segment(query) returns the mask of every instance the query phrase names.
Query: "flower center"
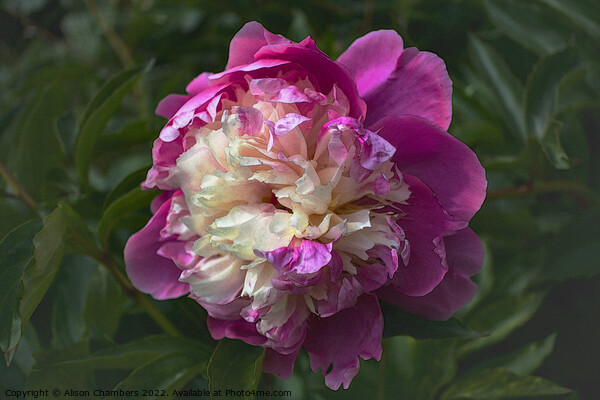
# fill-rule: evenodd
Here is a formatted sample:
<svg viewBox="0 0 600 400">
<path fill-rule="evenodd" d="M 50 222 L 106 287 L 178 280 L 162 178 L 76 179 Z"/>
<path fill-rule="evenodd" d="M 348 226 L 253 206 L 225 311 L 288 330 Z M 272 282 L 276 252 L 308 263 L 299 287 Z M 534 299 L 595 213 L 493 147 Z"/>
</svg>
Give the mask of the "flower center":
<svg viewBox="0 0 600 400">
<path fill-rule="evenodd" d="M 221 101 L 222 109 L 215 113 L 214 122 L 190 130 L 187 135 L 192 144 L 177 160 L 177 165 L 166 183 L 182 189 L 190 214 L 181 221 L 199 237 L 193 245 L 193 252 L 206 259 L 225 259 L 231 270 L 244 271 L 243 295 L 258 300 L 244 315 L 251 322 L 260 316 L 265 333 L 276 306 L 281 307 L 281 294 L 299 297 L 312 312 L 323 314 L 317 303 L 327 298 L 328 282 L 340 280 L 342 275 L 356 275 L 361 265 L 373 264 L 372 257 L 378 257 L 377 245 L 386 247 L 392 260 L 405 243 L 402 230 L 394 223 L 411 192 L 390 160 L 395 150 L 388 142 L 364 128 L 360 122 L 348 116 L 349 106 L 344 94 L 336 88 L 326 95 L 316 92 L 307 80 L 289 84 L 277 79 L 251 79 L 247 90 L 237 89 L 235 104 L 227 99 Z M 188 282 L 194 295 L 203 298 L 204 288 L 190 271 L 180 279 Z M 257 310 L 271 305 L 268 315 Z M 280 312 L 290 312 L 289 306 Z"/>
</svg>

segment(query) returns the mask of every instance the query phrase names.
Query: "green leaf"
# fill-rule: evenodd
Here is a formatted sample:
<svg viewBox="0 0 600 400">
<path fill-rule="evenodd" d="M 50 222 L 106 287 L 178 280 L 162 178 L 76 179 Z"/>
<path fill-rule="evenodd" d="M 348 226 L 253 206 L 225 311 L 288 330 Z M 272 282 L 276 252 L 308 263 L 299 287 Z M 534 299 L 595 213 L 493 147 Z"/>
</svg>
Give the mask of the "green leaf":
<svg viewBox="0 0 600 400">
<path fill-rule="evenodd" d="M 419 340 L 409 337 L 395 337 L 385 342 L 383 366 L 387 374 L 387 398 L 412 399 L 419 399 L 426 400 L 433 399 L 440 389 L 448 383 L 456 374 L 456 366 L 454 355 L 454 340 Z"/>
<path fill-rule="evenodd" d="M 89 327 L 94 331 L 99 332 L 107 337 L 112 338 L 116 332 L 127 300 L 127 297 L 104 266 L 97 266 L 96 270 L 89 281 L 87 295 L 85 302 L 84 317 Z"/>
<path fill-rule="evenodd" d="M 538 6 L 530 2 L 517 1 L 511 0 L 484 0 L 483 4 L 487 14 L 491 21 L 506 35 L 530 50 L 540 55 L 552 54 L 565 48 L 567 44 L 568 31 L 558 24 L 558 21 Z"/>
<path fill-rule="evenodd" d="M 141 189 L 141 187 L 136 187 L 124 195 L 116 199 L 106 210 L 103 214 L 98 226 L 98 237 L 102 244 L 106 244 L 112 230 L 123 217 L 135 211 L 149 206 L 153 198 L 157 195 L 157 191 L 146 191 Z"/>
<path fill-rule="evenodd" d="M 571 390 L 548 380 L 534 376 L 525 376 L 519 375 L 502 368 L 496 369 L 487 369 L 470 376 L 464 380 L 458 379 L 442 393 L 440 400 L 465 399 L 472 399 L 491 400 L 521 397 L 544 396 L 560 395 L 570 393 Z"/>
<path fill-rule="evenodd" d="M 107 195 L 104 200 L 103 206 L 103 210 L 105 210 L 114 202 L 120 197 L 126 194 L 135 188 L 139 188 L 141 184 L 145 179 L 150 166 L 145 166 L 131 173 L 121 180 Z"/>
<path fill-rule="evenodd" d="M 572 22 L 574 26 L 585 31 L 596 40 L 600 40 L 600 22 L 600 8 L 597 2 L 586 0 L 540 0 L 566 17 Z"/>
<path fill-rule="evenodd" d="M 35 354 L 36 363 L 26 381 L 26 390 L 45 390 L 49 388 L 57 389 L 64 393 L 64 390 L 71 389 L 84 391 L 95 387 L 93 377 L 89 370 L 74 367 L 68 368 L 54 368 L 52 364 L 66 359 L 83 356 L 89 352 L 89 343 L 85 341 L 70 346 L 64 349 L 52 350 L 48 350 Z"/>
<path fill-rule="evenodd" d="M 34 220 L 23 224 L 13 230 L 4 237 L 0 243 L 0 294 L 0 347 L 8 364 L 10 364 L 15 351 L 21 337 L 21 318 L 19 312 L 19 298 L 21 290 L 21 282 L 26 267 L 32 262 L 33 252 L 33 245 L 32 240 L 34 236 L 41 228 L 41 221 Z"/>
<path fill-rule="evenodd" d="M 484 332 L 490 332 L 489 336 L 484 337 L 471 340 L 459 347 L 459 354 L 462 355 L 485 346 L 498 342 L 504 338 L 515 329 L 522 325 L 530 319 L 541 304 L 544 296 L 542 293 L 531 293 L 531 294 L 520 296 L 507 296 L 477 308 L 473 314 L 468 318 L 467 323 L 474 329 Z"/>
<path fill-rule="evenodd" d="M 469 35 L 469 49 L 475 62 L 490 84 L 498 99 L 506 116 L 507 121 L 519 136 L 525 141 L 526 139 L 526 132 L 525 123 L 522 106 L 523 102 L 523 89 L 521 84 L 512 73 L 504 60 L 488 45 L 483 42 L 474 35 Z"/>
<path fill-rule="evenodd" d="M 151 361 L 137 368 L 128 376 L 116 385 L 113 390 L 118 391 L 132 391 L 136 394 L 136 398 L 147 399 L 163 398 L 168 399 L 173 397 L 175 391 L 179 390 L 188 382 L 203 371 L 206 366 L 206 359 L 194 349 L 190 347 L 185 353 L 180 353 L 168 354 Z M 147 391 L 142 389 L 150 389 Z"/>
<path fill-rule="evenodd" d="M 75 163 L 81 180 L 87 187 L 90 161 L 93 154 L 95 144 L 111 118 L 118 108 L 123 98 L 131 89 L 144 72 L 150 68 L 151 64 L 145 67 L 139 67 L 123 71 L 107 82 L 94 97 L 87 107 L 80 125 L 76 142 L 75 155 Z"/>
<path fill-rule="evenodd" d="M 66 252 L 72 252 L 76 251 L 85 253 L 84 249 L 79 248 L 76 244 L 87 240 L 88 233 L 84 223 L 76 213 L 66 204 L 60 203 L 54 212 L 43 219 L 43 228 L 33 239 L 35 261 L 31 267 L 26 270 L 23 279 L 23 294 L 20 305 L 20 312 L 23 323 L 27 322 L 49 288 Z"/>
<path fill-rule="evenodd" d="M 60 144 L 63 153 L 72 159 L 74 151 L 76 137 L 77 135 L 77 123 L 75 115 L 69 112 L 62 115 L 54 120 L 54 129 Z"/>
<path fill-rule="evenodd" d="M 569 48 L 559 53 L 546 57 L 538 62 L 528 79 L 525 91 L 524 109 L 527 121 L 528 134 L 539 142 L 550 160 L 557 169 L 567 169 L 566 155 L 560 144 L 558 137 L 560 126 L 555 120 L 558 105 L 559 85 L 569 71 L 576 67 L 578 62 L 577 51 L 573 48 Z"/>
<path fill-rule="evenodd" d="M 485 336 L 470 328 L 461 321 L 453 317 L 445 321 L 436 321 L 428 320 L 411 315 L 383 302 L 381 306 L 384 317 L 384 329 L 383 336 L 388 337 L 401 335 L 405 335 L 420 339 L 466 338 L 475 338 Z"/>
<path fill-rule="evenodd" d="M 137 120 L 125 124 L 119 131 L 107 133 L 101 136 L 98 141 L 96 147 L 96 152 L 100 154 L 112 151 L 123 151 L 134 145 L 146 143 L 150 144 L 157 136 L 157 132 L 148 127 L 148 121 L 144 120 Z"/>
<path fill-rule="evenodd" d="M 210 348 L 205 344 L 196 340 L 187 338 L 175 337 L 164 335 L 151 335 L 125 344 L 112 346 L 81 357 L 75 357 L 48 364 L 55 368 L 70 368 L 99 370 L 104 369 L 133 369 L 166 355 L 184 353 L 192 351 L 198 359 L 203 359 L 205 367 L 211 354 Z"/>
<path fill-rule="evenodd" d="M 53 124 L 56 117 L 63 113 L 65 104 L 65 93 L 59 82 L 55 82 L 46 86 L 36 94 L 31 103 L 27 105 L 26 110 L 22 115 L 17 126 L 16 146 L 7 157 L 13 157 L 10 164 L 16 178 L 33 198 L 41 199 L 44 187 L 48 181 L 48 175 L 51 170 L 59 166 L 62 158 L 60 145 L 53 129 Z"/>
<path fill-rule="evenodd" d="M 211 398 L 221 398 L 227 389 L 234 390 L 253 391 L 257 387 L 262 370 L 262 362 L 264 355 L 264 350 L 259 347 L 250 345 L 238 340 L 234 340 L 222 339 L 215 349 L 208 366 L 209 387 L 211 392 Z M 244 396 L 238 398 L 251 400 L 255 397 L 254 395 Z M 216 395 L 219 391 L 221 395 Z"/>
<path fill-rule="evenodd" d="M 586 278 L 600 274 L 600 248 L 598 244 L 600 240 L 600 228 L 598 224 L 599 213 L 590 211 L 578 216 L 568 223 L 561 231 L 548 245 L 549 254 L 548 261 L 537 280 L 541 281 L 559 281 L 576 278 Z"/>
<path fill-rule="evenodd" d="M 65 348 L 73 344 L 78 343 L 88 337 L 88 331 L 84 313 L 85 300 L 87 295 L 88 285 L 96 266 L 96 261 L 80 255 L 65 256 L 61 268 L 57 271 L 52 307 L 51 327 L 53 336 L 51 342 L 53 348 Z"/>
<path fill-rule="evenodd" d="M 552 352 L 555 344 L 556 334 L 552 334 L 540 342 L 535 342 L 513 352 L 489 359 L 467 371 L 463 376 L 476 374 L 485 369 L 496 368 L 503 368 L 513 373 L 521 375 L 525 375 L 533 373 Z"/>
</svg>

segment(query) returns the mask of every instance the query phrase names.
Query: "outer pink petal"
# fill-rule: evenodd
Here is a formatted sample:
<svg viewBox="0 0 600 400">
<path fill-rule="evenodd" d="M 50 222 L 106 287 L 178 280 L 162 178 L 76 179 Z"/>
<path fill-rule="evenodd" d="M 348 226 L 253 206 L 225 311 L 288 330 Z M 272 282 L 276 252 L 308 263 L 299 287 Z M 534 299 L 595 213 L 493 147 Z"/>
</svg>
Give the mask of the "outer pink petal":
<svg viewBox="0 0 600 400">
<path fill-rule="evenodd" d="M 143 229 L 131 236 L 126 244 L 124 252 L 125 257 L 126 271 L 134 286 L 142 292 L 147 293 L 160 300 L 179 297 L 189 292 L 189 286 L 178 281 L 181 271 L 172 261 L 157 254 L 158 249 L 166 242 L 161 240 L 160 231 L 166 224 L 166 220 L 171 204 L 171 199 L 162 205 Z"/>
<path fill-rule="evenodd" d="M 431 189 L 442 206 L 454 219 L 469 221 L 481 206 L 485 197 L 487 182 L 485 176 L 485 171 L 473 151 L 464 144 L 431 122 L 415 116 L 406 115 L 399 117 L 390 117 L 380 121 L 370 129 L 377 132 L 397 149 L 392 160 L 396 162 L 401 171 L 416 176 Z"/>
<path fill-rule="evenodd" d="M 442 280 L 448 270 L 444 248 L 443 236 L 460 229 L 464 229 L 468 223 L 463 221 L 455 222 L 450 219 L 442 208 L 429 188 L 416 178 L 407 174 L 403 174 L 404 180 L 409 186 L 411 193 L 406 205 L 399 206 L 406 215 L 395 222 L 404 230 L 407 240 L 410 244 L 410 255 L 407 266 L 399 259 L 400 264 L 391 281 L 391 285 L 397 292 L 412 296 L 422 296 L 432 291 Z"/>
<path fill-rule="evenodd" d="M 263 370 L 272 374 L 281 379 L 288 379 L 292 374 L 295 361 L 299 353 L 300 348 L 293 353 L 288 355 L 284 355 L 274 350 L 267 348 L 263 362 Z"/>
<path fill-rule="evenodd" d="M 226 337 L 232 339 L 239 339 L 252 345 L 262 345 L 267 341 L 266 337 L 258 333 L 256 329 L 256 325 L 248 322 L 240 318 L 236 320 L 224 320 L 218 319 L 208 316 L 207 319 L 207 325 L 212 337 L 217 341 Z"/>
<path fill-rule="evenodd" d="M 420 52 L 415 48 L 403 49 L 402 40 L 395 31 L 375 31 L 357 40 L 337 60 L 347 66 L 355 76 L 360 94 L 366 102 L 368 107 L 366 126 L 370 126 L 385 117 L 401 114 L 412 114 L 426 118 L 447 130 L 451 120 L 451 106 L 452 84 L 443 61 L 437 55 L 427 52 Z"/>
<path fill-rule="evenodd" d="M 403 50 L 403 42 L 401 37 L 393 30 L 381 30 L 371 32 L 353 42 L 347 50 L 336 60 L 346 66 L 354 75 L 359 92 L 363 98 L 370 93 L 377 90 L 381 86 L 388 80 L 391 74 L 395 71 L 398 59 Z"/>
<path fill-rule="evenodd" d="M 252 21 L 245 24 L 239 32 L 235 35 L 230 44 L 229 57 L 226 70 L 243 64 L 247 64 L 251 63 L 255 60 L 254 55 L 261 47 L 271 44 L 286 43 L 293 43 L 282 36 L 274 34 L 265 29 L 260 23 Z"/>
<path fill-rule="evenodd" d="M 194 96 L 204 90 L 210 87 L 210 83 L 209 78 L 212 74 L 204 72 L 195 78 L 187 85 L 186 90 L 189 95 L 171 94 L 161 100 L 155 111 L 157 115 L 162 116 L 168 119 L 172 118 L 183 105 Z"/>
<path fill-rule="evenodd" d="M 322 373 L 325 377 L 325 383 L 331 389 L 336 390 L 343 384 L 344 388 L 348 388 L 351 381 L 358 372 L 359 368 L 359 356 L 364 359 L 374 358 L 379 360 L 382 352 L 381 341 L 383 329 L 383 318 L 377 297 L 370 294 L 360 296 L 355 306 L 341 311 L 330 317 L 312 320 L 304 346 L 309 354 L 311 369 L 316 372 L 320 367 Z"/>
<path fill-rule="evenodd" d="M 474 232 L 467 228 L 445 239 L 448 265 L 450 269 L 440 284 L 430 293 L 421 297 L 411 297 L 399 293 L 389 286 L 377 291 L 377 295 L 385 301 L 409 312 L 428 319 L 439 320 L 446 320 L 456 311 L 466 305 L 473 298 L 477 286 L 468 278 L 480 270 L 483 262 L 484 252 L 480 240 Z"/>
<path fill-rule="evenodd" d="M 166 97 L 160 101 L 155 111 L 156 114 L 165 118 L 169 119 L 174 116 L 177 111 L 192 97 L 192 96 L 175 94 L 171 94 Z"/>
</svg>

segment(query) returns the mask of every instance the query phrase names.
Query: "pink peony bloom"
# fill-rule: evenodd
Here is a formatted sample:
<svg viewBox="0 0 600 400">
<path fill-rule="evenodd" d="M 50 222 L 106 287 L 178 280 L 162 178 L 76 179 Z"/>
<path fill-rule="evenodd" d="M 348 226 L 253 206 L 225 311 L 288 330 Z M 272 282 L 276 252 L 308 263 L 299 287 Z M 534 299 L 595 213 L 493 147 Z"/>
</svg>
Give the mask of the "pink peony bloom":
<svg viewBox="0 0 600 400">
<path fill-rule="evenodd" d="M 347 388 L 359 368 L 359 357 L 380 359 L 383 321 L 379 300 L 426 318 L 444 320 L 472 298 L 476 287 L 469 278 L 480 269 L 484 252 L 477 236 L 466 226 L 485 200 L 485 173 L 473 151 L 446 132 L 451 118 L 451 83 L 442 60 L 433 54 L 403 47 L 402 39 L 393 31 L 375 31 L 359 39 L 335 62 L 317 48 L 310 36 L 298 44 L 266 31 L 259 23 L 249 23 L 232 39 L 226 71 L 216 74 L 202 73 L 187 86 L 188 95 L 170 95 L 159 104 L 157 113 L 170 119 L 153 145 L 153 165 L 143 186 L 165 191 L 152 204 L 154 215 L 145 227 L 129 239 L 125 249 L 126 270 L 136 288 L 161 300 L 188 294 L 208 311 L 208 327 L 214 339 L 235 338 L 267 349 L 263 369 L 283 378 L 290 376 L 296 356 L 303 346 L 309 354 L 313 371 L 320 368 L 330 389 Z"/>
</svg>

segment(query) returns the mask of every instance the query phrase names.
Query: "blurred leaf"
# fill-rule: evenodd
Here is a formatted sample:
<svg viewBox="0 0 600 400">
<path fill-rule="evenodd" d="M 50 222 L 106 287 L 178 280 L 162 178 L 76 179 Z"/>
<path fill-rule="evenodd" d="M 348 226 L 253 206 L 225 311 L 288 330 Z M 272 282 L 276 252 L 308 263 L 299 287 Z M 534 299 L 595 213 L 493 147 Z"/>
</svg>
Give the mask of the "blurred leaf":
<svg viewBox="0 0 600 400">
<path fill-rule="evenodd" d="M 569 168 L 564 151 L 560 145 L 558 138 L 559 125 L 554 120 L 558 104 L 559 84 L 564 78 L 568 71 L 576 67 L 578 60 L 576 49 L 569 48 L 561 52 L 544 58 L 537 63 L 526 84 L 524 108 L 527 121 L 528 133 L 539 141 L 550 160 L 556 168 L 562 169 Z"/>
<path fill-rule="evenodd" d="M 118 285 L 115 280 L 102 265 L 97 267 L 88 284 L 87 296 L 85 300 L 84 316 L 86 321 L 90 328 L 105 335 L 111 339 L 116 332 L 126 303 L 127 297 Z"/>
<path fill-rule="evenodd" d="M 540 142 L 542 148 L 547 158 L 554 167 L 562 170 L 570 168 L 569 158 L 564 149 L 561 143 L 559 133 L 562 129 L 562 125 L 553 121 L 550 125 L 548 130 Z"/>
<path fill-rule="evenodd" d="M 442 340 L 418 340 L 408 337 L 395 337 L 387 342 L 384 351 L 384 361 L 387 374 L 387 389 L 386 398 L 413 399 L 426 400 L 433 399 L 440 389 L 448 383 L 456 374 L 456 366 L 454 358 L 454 341 Z"/>
<path fill-rule="evenodd" d="M 483 42 L 474 35 L 469 35 L 469 48 L 473 58 L 478 65 L 481 71 L 489 82 L 506 114 L 506 119 L 519 136 L 524 140 L 526 139 L 526 133 L 525 124 L 522 107 L 523 102 L 522 97 L 523 89 L 521 83 L 517 80 L 504 60 L 488 45 Z"/>
<path fill-rule="evenodd" d="M 545 266 L 538 277 L 539 281 L 559 281 L 568 279 L 589 277 L 600 274 L 600 241 L 600 228 L 597 223 L 598 217 L 598 212 L 589 212 L 579 216 L 568 223 L 564 228 L 548 245 L 550 260 Z"/>
<path fill-rule="evenodd" d="M 588 64 L 586 65 L 574 68 L 567 72 L 559 84 L 558 94 L 557 114 L 569 113 L 590 107 L 599 107 L 600 101 L 598 94 L 594 92 L 593 85 L 589 82 L 590 78 L 593 74 L 594 64 Z"/>
<path fill-rule="evenodd" d="M 522 325 L 530 319 L 541 304 L 544 295 L 539 293 L 531 293 L 531 294 L 519 296 L 505 296 L 495 301 L 477 308 L 467 321 L 474 329 L 486 332 L 490 332 L 489 336 L 475 339 L 469 341 L 459 347 L 459 356 L 480 348 L 497 342 L 504 338 L 515 329 Z"/>
<path fill-rule="evenodd" d="M 0 220 L 2 223 L 0 226 L 0 238 L 2 238 L 15 228 L 29 220 L 36 217 L 31 209 L 27 208 L 20 199 L 12 198 L 9 197 L 5 198 L 0 197 Z"/>
<path fill-rule="evenodd" d="M 134 391 L 139 393 L 139 399 L 148 399 L 163 398 L 168 399 L 173 397 L 173 392 L 180 389 L 193 378 L 204 370 L 206 366 L 206 359 L 203 359 L 194 348 L 190 348 L 181 353 L 168 354 L 151 361 L 138 367 L 126 378 L 117 384 L 113 390 Z M 140 389 L 149 389 L 145 396 Z"/>
<path fill-rule="evenodd" d="M 0 347 L 8 364 L 10 364 L 15 351 L 21 337 L 21 318 L 19 312 L 19 298 L 21 290 L 21 282 L 26 267 L 32 262 L 33 252 L 33 245 L 32 240 L 34 236 L 41 228 L 41 221 L 33 220 L 19 226 L 6 235 L 0 243 L 0 294 Z"/>
<path fill-rule="evenodd" d="M 567 46 L 567 38 L 568 31 L 559 25 L 556 20 L 546 13 L 536 5 L 530 2 L 517 1 L 511 0 L 484 0 L 483 4 L 489 18 L 502 32 L 513 40 L 519 43 L 530 50 L 541 55 L 552 54 L 563 49 Z"/>
<path fill-rule="evenodd" d="M 105 134 L 99 137 L 96 147 L 96 153 L 100 154 L 112 151 L 123 151 L 134 145 L 145 143 L 151 143 L 157 136 L 157 132 L 149 128 L 147 120 L 140 120 L 127 123 L 118 131 Z"/>
<path fill-rule="evenodd" d="M 77 243 L 87 240 L 88 233 L 84 223 L 76 213 L 66 204 L 60 203 L 53 213 L 43 219 L 44 227 L 33 239 L 35 261 L 31 267 L 26 269 L 23 279 L 23 294 L 20 304 L 20 312 L 23 323 L 27 322 L 50 286 L 66 252 L 75 251 L 85 252 L 85 250 L 78 247 Z"/>
<path fill-rule="evenodd" d="M 80 125 L 76 142 L 75 155 L 75 162 L 81 180 L 87 187 L 90 161 L 93 154 L 94 146 L 111 118 L 118 108 L 123 98 L 131 89 L 144 72 L 145 73 L 151 66 L 150 64 L 144 67 L 139 67 L 123 71 L 107 82 L 94 97 L 87 107 Z"/>
<path fill-rule="evenodd" d="M 175 337 L 164 335 L 154 335 L 144 337 L 122 345 L 117 345 L 97 351 L 89 355 L 83 355 L 80 357 L 72 357 L 69 359 L 62 359 L 50 364 L 55 368 L 71 368 L 95 370 L 110 369 L 133 369 L 169 354 L 178 354 L 192 352 L 198 360 L 203 360 L 205 367 L 208 362 L 211 352 L 210 348 L 205 344 L 196 340 L 187 338 Z"/>
<path fill-rule="evenodd" d="M 532 374 L 553 351 L 556 338 L 556 334 L 552 334 L 540 342 L 535 342 L 513 352 L 490 359 L 486 360 L 482 363 L 477 365 L 463 375 L 472 374 L 476 374 L 485 369 L 496 368 L 503 368 L 513 373 L 521 375 Z"/>
<path fill-rule="evenodd" d="M 597 2 L 586 0 L 539 0 L 542 2 L 555 9 L 573 22 L 573 25 L 585 31 L 596 40 L 600 40 L 600 11 L 600 7 Z"/>
<path fill-rule="evenodd" d="M 88 257 L 77 255 L 65 256 L 61 267 L 56 274 L 54 285 L 51 322 L 52 338 L 51 342 L 53 348 L 65 348 L 75 343 L 79 343 L 88 337 L 88 329 L 83 313 L 88 286 L 97 262 Z"/>
<path fill-rule="evenodd" d="M 127 193 L 136 188 L 139 188 L 142 182 L 146 179 L 147 173 L 151 166 L 146 166 L 132 172 L 120 181 L 106 196 L 104 200 L 103 206 L 103 210 L 105 210 L 114 202 L 120 197 L 127 194 Z"/>
<path fill-rule="evenodd" d="M 220 396 L 213 397 L 212 394 L 219 390 L 223 391 L 229 389 L 251 391 L 257 387 L 262 370 L 262 363 L 264 355 L 264 349 L 256 346 L 249 345 L 239 340 L 222 339 L 215 349 L 208 366 L 209 387 L 211 392 L 211 398 L 219 398 Z M 252 400 L 254 396 L 241 396 L 240 398 Z"/>
<path fill-rule="evenodd" d="M 15 176 L 29 194 L 36 199 L 40 199 L 42 192 L 42 187 L 46 184 L 48 173 L 60 164 L 61 158 L 60 146 L 53 128 L 54 119 L 64 111 L 65 94 L 59 82 L 53 82 L 37 92 L 19 120 L 17 127 L 16 145 L 7 157 L 14 157 L 9 165 L 13 166 Z"/>
<path fill-rule="evenodd" d="M 12 9 L 15 9 L 25 14 L 29 14 L 38 11 L 45 6 L 46 3 L 48 3 L 48 0 L 25 0 L 27 1 L 19 0 L 4 0 L 5 6 L 6 6 Z"/>
<path fill-rule="evenodd" d="M 63 391 L 68 389 L 73 390 L 88 390 L 95 387 L 92 375 L 89 370 L 78 368 L 56 368 L 51 365 L 66 359 L 83 356 L 89 352 L 89 343 L 85 341 L 70 346 L 64 349 L 52 350 L 46 350 L 35 355 L 36 363 L 26 381 L 26 390 L 46 390 L 49 388 L 57 389 Z"/>
<path fill-rule="evenodd" d="M 539 377 L 533 376 L 524 376 L 515 374 L 506 369 L 500 368 L 495 369 L 487 369 L 470 376 L 464 380 L 458 379 L 445 390 L 441 395 L 440 400 L 464 399 L 470 399 L 493 400 L 520 397 L 543 396 L 559 395 L 571 392 L 571 390 L 563 387 L 555 383 Z"/>
<path fill-rule="evenodd" d="M 384 317 L 384 329 L 383 336 L 388 337 L 401 335 L 405 335 L 420 339 L 466 338 L 473 338 L 485 336 L 470 328 L 461 321 L 453 317 L 445 321 L 436 321 L 428 320 L 411 315 L 400 310 L 386 303 L 382 303 L 381 306 Z"/>
<path fill-rule="evenodd" d="M 148 207 L 152 200 L 157 195 L 157 191 L 150 191 L 142 190 L 141 187 L 136 187 L 124 195 L 121 196 L 112 203 L 103 214 L 98 226 L 98 237 L 102 244 L 107 243 L 110 234 L 112 230 L 120 220 L 120 219 L 134 211 L 147 207 Z"/>
<path fill-rule="evenodd" d="M 54 122 L 54 129 L 59 140 L 63 153 L 72 159 L 74 150 L 77 133 L 77 122 L 74 114 L 70 112 L 59 116 Z"/>
</svg>

